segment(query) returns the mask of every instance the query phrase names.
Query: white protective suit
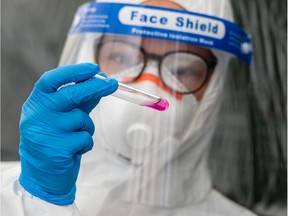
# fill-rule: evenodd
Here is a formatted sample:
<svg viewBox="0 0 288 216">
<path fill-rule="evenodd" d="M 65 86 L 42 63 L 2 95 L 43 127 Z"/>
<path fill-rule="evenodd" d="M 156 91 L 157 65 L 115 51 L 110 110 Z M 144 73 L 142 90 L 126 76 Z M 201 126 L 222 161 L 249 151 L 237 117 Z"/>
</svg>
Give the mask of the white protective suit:
<svg viewBox="0 0 288 216">
<path fill-rule="evenodd" d="M 221 102 L 221 93 L 226 72 L 231 56 L 223 52 L 212 50 L 218 61 L 204 96 L 201 101 L 196 100 L 192 94 L 184 95 L 180 102 L 174 96 L 162 91 L 155 83 L 147 81 L 133 84 L 133 86 L 154 94 L 167 98 L 170 104 L 169 110 L 161 115 L 157 112 L 132 105 L 124 101 L 110 97 L 104 99 L 91 114 L 96 126 L 96 131 L 94 137 L 95 148 L 83 156 L 81 167 L 77 182 L 77 191 L 75 204 L 67 206 L 57 206 L 34 197 L 24 190 L 18 182 L 20 166 L 16 166 L 10 169 L 5 169 L 2 174 L 1 197 L 2 204 L 1 215 L 6 216 L 38 215 L 36 216 L 53 215 L 112 216 L 116 215 L 137 216 L 145 215 L 158 216 L 192 216 L 247 216 L 255 214 L 228 199 L 219 192 L 213 189 L 207 165 L 207 155 L 216 123 L 216 119 Z M 172 0 L 187 10 L 218 17 L 232 21 L 233 16 L 229 0 Z M 88 34 L 81 38 L 81 43 L 73 38 L 68 39 L 59 65 L 93 61 L 92 52 L 94 37 Z M 143 71 L 157 76 L 157 68 L 150 62 Z M 141 3 L 143 0 L 110 0 L 105 0 L 99 2 Z"/>
</svg>

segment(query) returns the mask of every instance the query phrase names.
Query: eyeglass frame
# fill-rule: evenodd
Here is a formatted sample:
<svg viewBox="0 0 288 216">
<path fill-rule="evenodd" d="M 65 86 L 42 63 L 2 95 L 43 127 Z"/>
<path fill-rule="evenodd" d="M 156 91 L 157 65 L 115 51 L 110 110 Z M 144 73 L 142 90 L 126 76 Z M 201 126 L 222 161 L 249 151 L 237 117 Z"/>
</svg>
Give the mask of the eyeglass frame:
<svg viewBox="0 0 288 216">
<path fill-rule="evenodd" d="M 127 41 L 123 40 L 114 40 L 106 42 L 103 42 L 104 36 L 103 34 L 103 36 L 94 42 L 94 60 L 97 64 L 98 63 L 100 50 L 105 44 L 113 42 L 118 42 L 126 44 L 130 46 L 138 49 L 142 53 L 144 57 L 143 62 L 144 63 L 142 68 L 138 75 L 131 81 L 124 83 L 132 83 L 136 81 L 143 74 L 144 70 L 146 67 L 149 59 L 152 59 L 157 61 L 158 71 L 160 79 L 164 86 L 171 91 L 172 91 L 178 94 L 182 94 L 183 95 L 196 93 L 198 91 L 203 88 L 203 86 L 207 83 L 211 76 L 217 64 L 218 63 L 216 58 L 212 60 L 208 60 L 203 56 L 198 54 L 191 51 L 174 51 L 168 52 L 163 55 L 159 55 L 151 53 L 147 53 L 143 47 Z M 173 89 L 165 83 L 163 77 L 162 78 L 161 66 L 164 59 L 169 55 L 173 54 L 174 53 L 186 53 L 191 54 L 198 57 L 203 60 L 207 67 L 207 73 L 205 78 L 203 82 L 198 88 L 193 91 L 184 92 L 180 92 L 178 91 Z"/>
</svg>

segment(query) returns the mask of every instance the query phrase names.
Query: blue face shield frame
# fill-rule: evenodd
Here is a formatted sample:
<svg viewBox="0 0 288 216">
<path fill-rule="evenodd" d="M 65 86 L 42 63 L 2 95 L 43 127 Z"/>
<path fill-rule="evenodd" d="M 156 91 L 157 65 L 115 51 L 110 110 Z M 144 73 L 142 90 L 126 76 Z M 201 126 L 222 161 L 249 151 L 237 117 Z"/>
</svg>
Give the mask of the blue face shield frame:
<svg viewBox="0 0 288 216">
<path fill-rule="evenodd" d="M 118 3 L 105 3 L 89 2 L 82 5 L 78 10 L 76 14 L 71 28 L 69 34 L 93 33 L 112 34 L 128 35 L 149 38 L 153 38 L 183 43 L 192 44 L 204 47 L 223 51 L 233 55 L 241 59 L 247 64 L 251 63 L 253 48 L 250 38 L 240 26 L 229 21 L 215 17 L 191 12 L 145 5 L 126 4 Z"/>
</svg>

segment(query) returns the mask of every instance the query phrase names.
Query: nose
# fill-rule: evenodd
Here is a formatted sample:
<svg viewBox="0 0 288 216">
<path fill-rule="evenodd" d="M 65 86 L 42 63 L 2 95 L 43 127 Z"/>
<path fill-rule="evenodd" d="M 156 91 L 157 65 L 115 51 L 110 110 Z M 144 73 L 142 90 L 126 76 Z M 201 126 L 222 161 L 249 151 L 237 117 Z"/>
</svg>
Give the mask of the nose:
<svg viewBox="0 0 288 216">
<path fill-rule="evenodd" d="M 158 88 L 171 95 L 175 97 L 179 100 L 182 100 L 182 95 L 173 91 L 166 87 L 164 83 L 162 81 L 160 75 L 159 66 L 157 65 L 157 61 L 153 60 L 149 60 L 151 61 L 148 61 L 142 73 L 134 82 L 136 83 L 147 82 L 147 81 L 150 82 L 154 83 Z"/>
<path fill-rule="evenodd" d="M 166 87 L 165 87 L 160 78 L 159 67 L 157 63 L 158 63 L 157 61 L 153 60 L 149 60 L 146 65 L 142 73 L 141 72 L 141 76 L 138 77 L 135 82 L 137 83 L 146 82 L 146 81 L 154 83 L 155 85 L 164 90 Z M 166 91 L 167 89 L 165 90 Z"/>
</svg>

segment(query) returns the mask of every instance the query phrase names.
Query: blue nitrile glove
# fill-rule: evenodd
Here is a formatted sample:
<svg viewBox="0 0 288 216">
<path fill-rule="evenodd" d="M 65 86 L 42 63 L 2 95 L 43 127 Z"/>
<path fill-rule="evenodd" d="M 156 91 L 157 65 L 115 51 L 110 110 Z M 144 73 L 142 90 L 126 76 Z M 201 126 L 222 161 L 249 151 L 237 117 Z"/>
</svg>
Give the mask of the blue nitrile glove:
<svg viewBox="0 0 288 216">
<path fill-rule="evenodd" d="M 61 205 L 67 205 L 74 202 L 76 189 L 75 185 L 79 170 L 81 155 L 92 149 L 93 143 L 92 136 L 94 132 L 94 125 L 88 114 L 97 104 L 102 97 L 111 94 L 117 89 L 118 85 L 117 81 L 113 79 L 91 79 L 99 70 L 98 65 L 86 63 L 84 64 L 72 65 L 57 68 L 47 72 L 39 79 L 27 101 L 23 104 L 20 122 L 20 146 L 19 151 L 22 171 L 19 180 L 21 185 L 29 192 L 33 195 L 54 204 Z M 77 84 L 64 87 L 57 90 L 60 86 L 71 82 L 76 82 Z"/>
</svg>

